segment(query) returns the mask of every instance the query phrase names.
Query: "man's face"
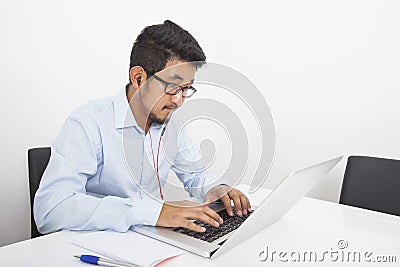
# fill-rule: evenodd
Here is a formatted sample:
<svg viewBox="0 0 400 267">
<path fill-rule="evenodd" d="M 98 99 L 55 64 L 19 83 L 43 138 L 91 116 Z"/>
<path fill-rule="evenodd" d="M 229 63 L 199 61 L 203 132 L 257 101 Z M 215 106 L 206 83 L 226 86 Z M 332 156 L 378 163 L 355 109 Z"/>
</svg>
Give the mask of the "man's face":
<svg viewBox="0 0 400 267">
<path fill-rule="evenodd" d="M 182 95 L 182 91 L 175 95 L 170 95 L 165 93 L 165 88 L 179 88 L 173 85 L 172 84 L 179 85 L 183 87 L 186 87 L 192 84 L 194 79 L 195 69 L 193 65 L 189 63 L 176 60 L 174 61 L 169 61 L 166 65 L 165 69 L 155 74 L 159 79 L 160 77 L 162 81 L 153 77 L 150 77 L 146 82 L 146 87 L 142 92 L 141 90 L 143 105 L 145 110 L 145 114 L 148 114 L 149 120 L 156 123 L 162 124 L 171 116 L 173 111 L 183 104 L 185 99 Z M 164 81 L 171 84 L 165 84 Z"/>
</svg>

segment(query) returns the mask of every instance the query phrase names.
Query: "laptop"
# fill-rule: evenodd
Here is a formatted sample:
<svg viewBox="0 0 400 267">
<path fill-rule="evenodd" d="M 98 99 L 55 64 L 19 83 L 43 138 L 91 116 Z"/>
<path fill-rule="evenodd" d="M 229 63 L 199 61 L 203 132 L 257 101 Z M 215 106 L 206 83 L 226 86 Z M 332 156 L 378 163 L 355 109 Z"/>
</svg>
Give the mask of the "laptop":
<svg viewBox="0 0 400 267">
<path fill-rule="evenodd" d="M 184 228 L 178 227 L 169 228 L 140 225 L 133 228 L 134 231 L 167 243 L 201 256 L 211 258 L 215 258 L 225 252 L 248 239 L 257 233 L 266 228 L 284 215 L 304 196 L 333 168 L 336 166 L 343 157 L 342 156 L 308 167 L 290 172 L 283 180 L 263 201 L 258 207 L 254 207 L 253 211 L 241 217 L 237 216 L 229 217 L 222 203 L 209 205 L 223 218 L 224 222 L 220 227 L 216 228 L 205 224 L 199 221 L 194 221 L 206 228 L 206 232 L 202 233 L 194 232 Z"/>
</svg>

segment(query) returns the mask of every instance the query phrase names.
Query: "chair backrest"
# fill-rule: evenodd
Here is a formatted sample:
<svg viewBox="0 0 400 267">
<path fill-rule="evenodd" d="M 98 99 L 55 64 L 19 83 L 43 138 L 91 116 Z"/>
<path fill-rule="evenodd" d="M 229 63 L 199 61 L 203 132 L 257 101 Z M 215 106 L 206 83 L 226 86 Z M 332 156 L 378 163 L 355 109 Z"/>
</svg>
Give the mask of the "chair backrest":
<svg viewBox="0 0 400 267">
<path fill-rule="evenodd" d="M 339 203 L 367 209 L 400 216 L 400 160 L 388 159 L 363 156 L 350 156 L 348 160 L 344 176 Z"/>
<path fill-rule="evenodd" d="M 30 192 L 31 214 L 31 238 L 37 237 L 43 235 L 39 233 L 39 232 L 36 226 L 33 215 L 33 203 L 35 194 L 39 186 L 40 181 L 49 161 L 50 157 L 51 151 L 50 147 L 41 147 L 39 148 L 32 148 L 28 150 L 28 162 L 29 182 Z"/>
</svg>

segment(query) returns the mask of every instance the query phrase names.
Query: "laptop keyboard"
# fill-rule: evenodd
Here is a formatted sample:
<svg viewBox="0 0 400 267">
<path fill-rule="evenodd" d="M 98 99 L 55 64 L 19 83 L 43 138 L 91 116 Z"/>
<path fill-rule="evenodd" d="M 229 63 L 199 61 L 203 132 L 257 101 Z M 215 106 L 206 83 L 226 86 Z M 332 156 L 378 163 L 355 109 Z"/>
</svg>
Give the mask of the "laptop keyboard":
<svg viewBox="0 0 400 267">
<path fill-rule="evenodd" d="M 234 216 L 230 217 L 225 209 L 217 212 L 224 221 L 218 228 L 209 225 L 201 221 L 197 220 L 193 222 L 207 229 L 206 231 L 201 233 L 190 230 L 185 228 L 179 227 L 174 229 L 174 231 L 208 242 L 212 242 L 225 235 L 232 231 L 236 230 L 251 214 L 251 212 L 246 214 L 241 217 L 236 215 L 236 211 L 233 209 Z"/>
</svg>

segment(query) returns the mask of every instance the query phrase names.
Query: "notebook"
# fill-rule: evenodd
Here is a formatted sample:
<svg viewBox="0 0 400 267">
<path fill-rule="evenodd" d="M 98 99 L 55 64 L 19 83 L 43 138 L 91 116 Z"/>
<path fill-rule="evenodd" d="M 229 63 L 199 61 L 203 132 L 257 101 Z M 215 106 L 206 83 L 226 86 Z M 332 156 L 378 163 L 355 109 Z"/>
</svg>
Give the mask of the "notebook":
<svg viewBox="0 0 400 267">
<path fill-rule="evenodd" d="M 142 266 L 154 266 L 167 259 L 183 254 L 184 250 L 178 248 L 142 235 L 138 233 L 131 231 L 124 233 L 109 231 L 98 231 L 86 233 L 75 237 L 71 240 L 72 244 L 96 253 L 108 258 L 119 261 Z M 87 254 L 87 252 L 83 252 L 82 254 Z"/>
</svg>

